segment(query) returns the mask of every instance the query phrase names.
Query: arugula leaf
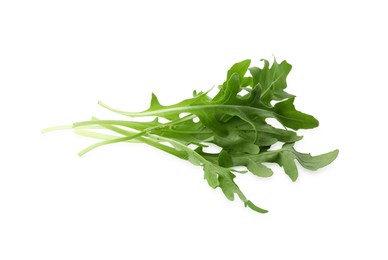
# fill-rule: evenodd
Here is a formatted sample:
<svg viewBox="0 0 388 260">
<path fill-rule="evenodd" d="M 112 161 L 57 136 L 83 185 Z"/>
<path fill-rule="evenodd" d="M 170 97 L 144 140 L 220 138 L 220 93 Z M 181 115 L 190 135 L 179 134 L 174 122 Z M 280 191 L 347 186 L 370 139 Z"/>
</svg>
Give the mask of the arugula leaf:
<svg viewBox="0 0 388 260">
<path fill-rule="evenodd" d="M 295 130 L 302 129 L 309 129 L 314 128 L 319 126 L 319 121 L 312 116 L 301 112 L 296 110 L 294 106 L 294 98 L 291 98 L 284 101 L 280 102 L 275 105 L 273 109 L 277 116 L 277 120 L 285 126 L 289 127 Z"/>
<path fill-rule="evenodd" d="M 305 168 L 310 170 L 315 171 L 328 165 L 336 159 L 338 155 L 339 151 L 338 149 L 335 150 L 327 153 L 315 156 L 311 156 L 311 154 L 302 153 L 298 152 L 294 149 L 293 144 L 284 144 L 283 146 L 283 150 L 288 152 L 293 155 L 296 160 Z"/>
<path fill-rule="evenodd" d="M 228 70 L 227 75 L 228 80 L 233 74 L 237 74 L 240 80 L 243 78 L 247 71 L 250 65 L 251 61 L 252 60 L 247 59 L 240 62 L 236 63 Z"/>
<path fill-rule="evenodd" d="M 253 174 L 259 177 L 269 177 L 273 175 L 271 168 L 267 167 L 266 163 L 276 163 L 281 166 L 292 181 L 297 180 L 299 174 L 296 160 L 302 167 L 314 171 L 327 165 L 334 161 L 338 155 L 338 150 L 315 156 L 305 153 L 301 153 L 295 150 L 294 144 L 302 139 L 294 130 L 316 128 L 320 123 L 312 116 L 297 110 L 294 105 L 295 96 L 284 91 L 287 87 L 286 79 L 291 70 L 292 66 L 285 61 L 278 63 L 275 59 L 272 65 L 265 59 L 263 68 L 250 67 L 251 60 L 244 60 L 235 64 L 227 71 L 226 80 L 219 86 L 217 94 L 212 98 L 207 94 L 213 89 L 203 92 L 194 91 L 192 97 L 172 105 L 162 105 L 155 94 L 152 94 L 149 108 L 141 112 L 130 112 L 114 109 L 100 102 L 101 106 L 121 115 L 132 117 L 155 116 L 153 121 L 103 120 L 94 117 L 88 121 L 77 122 L 70 126 L 49 128 L 41 132 L 65 129 L 74 129 L 75 133 L 101 140 L 78 153 L 82 155 L 98 147 L 119 142 L 141 142 L 202 167 L 204 172 L 204 178 L 212 189 L 220 188 L 226 197 L 230 200 L 234 200 L 236 194 L 245 206 L 259 213 L 266 213 L 267 211 L 253 204 L 243 193 L 235 182 L 236 177 L 233 173 L 246 173 L 235 169 L 235 167 L 244 167 Z M 215 145 L 221 148 L 219 152 L 207 153 L 202 149 L 209 144 Z M 273 118 L 282 124 L 285 128 L 278 128 L 266 123 L 266 118 Z M 272 144 L 283 143 L 282 148 L 275 150 L 271 150 Z M 100 129 L 112 131 L 112 134 L 100 133 Z M 166 123 L 161 123 L 160 118 L 168 119 Z M 273 105 L 273 100 L 278 102 Z"/>
<path fill-rule="evenodd" d="M 248 159 L 246 165 L 247 169 L 252 173 L 257 176 L 262 177 L 269 177 L 273 175 L 273 171 L 272 170 L 261 163 L 260 162 L 256 162 L 250 159 Z"/>
</svg>

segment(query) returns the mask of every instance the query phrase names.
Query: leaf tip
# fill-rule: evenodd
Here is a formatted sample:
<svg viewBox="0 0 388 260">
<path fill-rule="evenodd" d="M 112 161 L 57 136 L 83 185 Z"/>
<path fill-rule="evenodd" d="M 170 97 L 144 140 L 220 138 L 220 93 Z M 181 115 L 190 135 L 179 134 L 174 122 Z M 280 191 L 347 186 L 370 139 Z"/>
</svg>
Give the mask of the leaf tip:
<svg viewBox="0 0 388 260">
<path fill-rule="evenodd" d="M 162 107 L 162 106 L 159 101 L 155 93 L 152 93 L 151 101 L 150 104 L 150 108 L 157 108 Z"/>
<path fill-rule="evenodd" d="M 338 157 L 339 153 L 339 149 L 336 149 L 331 152 L 332 154 L 332 161 L 333 161 Z"/>
<path fill-rule="evenodd" d="M 248 200 L 244 202 L 244 206 L 247 207 L 248 207 L 253 210 L 259 213 L 260 213 L 264 214 L 269 212 L 270 211 L 261 208 L 257 206 L 249 200 Z"/>
</svg>

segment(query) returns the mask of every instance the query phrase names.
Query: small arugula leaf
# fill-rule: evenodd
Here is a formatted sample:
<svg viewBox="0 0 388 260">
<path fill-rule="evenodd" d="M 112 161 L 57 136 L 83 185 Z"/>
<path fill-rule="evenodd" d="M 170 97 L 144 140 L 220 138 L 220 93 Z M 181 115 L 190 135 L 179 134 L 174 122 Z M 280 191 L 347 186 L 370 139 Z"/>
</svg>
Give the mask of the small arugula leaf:
<svg viewBox="0 0 388 260">
<path fill-rule="evenodd" d="M 301 112 L 296 110 L 294 104 L 294 98 L 291 98 L 284 101 L 278 103 L 274 106 L 273 110 L 276 114 L 276 119 L 285 126 L 291 128 L 295 130 L 302 129 L 309 129 L 313 128 L 318 127 L 319 123 L 317 119 L 310 115 Z"/>
<path fill-rule="evenodd" d="M 229 79 L 233 74 L 237 74 L 240 80 L 242 80 L 248 69 L 250 65 L 251 61 L 252 60 L 247 59 L 240 62 L 236 63 L 228 70 L 227 75 L 227 79 Z"/>
<path fill-rule="evenodd" d="M 340 151 L 336 150 L 323 154 L 315 156 L 311 156 L 311 154 L 302 153 L 298 152 L 294 149 L 293 144 L 284 144 L 283 149 L 289 150 L 303 167 L 310 170 L 314 171 L 326 166 L 333 162 L 337 157 L 339 152 Z"/>
<path fill-rule="evenodd" d="M 290 177 L 292 181 L 296 181 L 296 180 L 298 177 L 298 170 L 296 165 L 294 161 L 295 158 L 292 155 L 292 154 L 286 151 L 283 151 L 279 153 L 278 159 L 277 161 L 279 165 L 283 167 L 286 174 Z"/>
<path fill-rule="evenodd" d="M 240 199 L 244 202 L 248 200 L 246 198 L 245 196 L 241 191 L 237 185 L 233 180 L 236 176 L 228 170 L 225 170 L 223 173 L 218 176 L 219 184 L 220 187 L 227 198 L 232 201 L 234 200 L 234 194 L 237 194 Z"/>
<path fill-rule="evenodd" d="M 248 160 L 248 162 L 246 166 L 249 171 L 255 175 L 261 177 L 269 177 L 273 175 L 273 171 L 269 168 L 262 164 L 263 163 L 252 161 L 254 160 Z"/>
<path fill-rule="evenodd" d="M 265 90 L 264 88 L 261 99 L 264 103 L 269 104 L 273 100 L 277 101 L 285 99 L 295 97 L 283 90 L 287 87 L 286 79 L 288 75 L 292 68 L 290 64 L 284 61 L 279 64 L 274 60 L 269 73 L 272 82 L 268 86 Z"/>
<path fill-rule="evenodd" d="M 264 67 L 261 69 L 256 67 L 250 68 L 250 72 L 252 76 L 254 86 L 259 85 L 261 90 L 261 94 L 260 101 L 267 106 L 271 106 L 270 102 L 273 100 L 279 101 L 285 99 L 294 97 L 283 90 L 287 87 L 286 80 L 287 76 L 291 70 L 292 66 L 288 63 L 284 61 L 279 64 L 275 60 L 270 68 L 268 60 L 261 60 L 265 62 L 264 63 Z"/>
<path fill-rule="evenodd" d="M 219 186 L 220 184 L 219 180 L 219 176 L 220 172 L 219 173 L 219 168 L 210 163 L 205 163 L 204 166 L 204 179 L 206 179 L 210 187 L 215 188 Z"/>
<path fill-rule="evenodd" d="M 232 201 L 234 200 L 234 194 L 237 194 L 241 201 L 243 201 L 245 206 L 247 206 L 253 210 L 260 213 L 267 213 L 268 211 L 259 207 L 258 207 L 245 197 L 245 196 L 237 185 L 233 180 L 236 176 L 229 171 L 228 174 L 224 175 L 219 175 L 219 179 L 220 187 L 227 198 Z"/>
<path fill-rule="evenodd" d="M 235 104 L 237 99 L 237 95 L 241 89 L 240 84 L 240 79 L 237 73 L 233 73 L 227 81 L 225 87 L 221 88 L 220 92 L 213 98 L 212 103 L 219 104 Z"/>
</svg>

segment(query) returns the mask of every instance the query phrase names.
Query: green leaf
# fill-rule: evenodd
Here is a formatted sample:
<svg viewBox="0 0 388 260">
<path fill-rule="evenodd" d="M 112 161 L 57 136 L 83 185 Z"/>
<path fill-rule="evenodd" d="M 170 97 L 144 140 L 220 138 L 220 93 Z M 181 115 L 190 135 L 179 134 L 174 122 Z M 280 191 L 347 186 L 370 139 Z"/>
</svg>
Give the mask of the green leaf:
<svg viewBox="0 0 388 260">
<path fill-rule="evenodd" d="M 326 166 L 333 162 L 337 157 L 339 153 L 337 149 L 327 153 L 315 156 L 311 156 L 311 154 L 301 153 L 296 151 L 293 146 L 292 144 L 284 144 L 283 149 L 289 150 L 303 167 L 310 170 L 314 171 Z"/>
<path fill-rule="evenodd" d="M 229 79 L 232 75 L 236 73 L 241 81 L 242 79 L 246 73 L 250 65 L 251 61 L 252 60 L 247 59 L 240 62 L 236 63 L 228 70 L 227 75 L 227 79 Z"/>
<path fill-rule="evenodd" d="M 227 198 L 232 201 L 234 200 L 234 194 L 237 194 L 241 200 L 245 202 L 247 200 L 239 188 L 233 180 L 236 176 L 229 171 L 224 173 L 226 174 L 221 174 L 218 176 L 219 184 L 220 187 Z"/>
<path fill-rule="evenodd" d="M 286 79 L 292 67 L 290 64 L 283 60 L 279 65 L 275 59 L 271 67 L 269 65 L 269 60 L 261 60 L 265 62 L 264 63 L 264 67 L 260 69 L 256 67 L 250 68 L 250 72 L 252 76 L 254 86 L 259 85 L 260 89 L 261 96 L 260 97 L 261 102 L 267 106 L 271 106 L 270 102 L 273 100 L 279 101 L 288 98 L 294 97 L 283 90 L 287 87 Z"/>
<path fill-rule="evenodd" d="M 233 73 L 227 81 L 225 87 L 221 88 L 219 93 L 213 98 L 212 103 L 219 104 L 233 104 L 235 103 L 237 99 L 237 95 L 239 92 L 241 88 L 240 87 L 240 79 L 237 73 Z"/>
<path fill-rule="evenodd" d="M 219 146 L 231 151 L 238 152 L 245 152 L 251 154 L 255 154 L 259 153 L 260 149 L 257 145 L 253 143 L 256 137 L 255 132 L 250 129 L 244 133 L 237 128 L 233 128 L 227 129 L 229 135 L 223 136 L 214 136 L 214 143 Z"/>
<path fill-rule="evenodd" d="M 218 176 L 219 172 L 217 167 L 210 163 L 205 163 L 204 166 L 204 177 L 207 181 L 210 187 L 214 188 L 218 187 L 220 183 L 219 184 Z"/>
<path fill-rule="evenodd" d="M 274 106 L 273 110 L 276 114 L 276 119 L 285 126 L 291 128 L 295 130 L 302 129 L 309 129 L 313 128 L 318 127 L 319 123 L 317 119 L 310 115 L 301 112 L 296 110 L 294 106 L 294 98 L 291 98 L 284 101 L 278 103 Z"/>
<path fill-rule="evenodd" d="M 244 88 L 252 85 L 252 77 L 244 77 L 243 79 L 242 77 L 241 84 L 241 88 Z"/>
<path fill-rule="evenodd" d="M 251 209 L 259 213 L 266 213 L 269 211 L 264 209 L 263 209 L 259 207 L 258 207 L 249 200 L 248 199 L 245 203 L 245 207 L 247 207 L 247 206 Z"/>
<path fill-rule="evenodd" d="M 277 161 L 279 165 L 283 167 L 286 174 L 290 177 L 292 181 L 296 181 L 296 180 L 298 176 L 298 170 L 291 153 L 284 151 L 283 151 L 279 153 L 278 161 Z"/>
<path fill-rule="evenodd" d="M 226 150 L 222 150 L 218 156 L 218 163 L 220 166 L 228 168 L 233 166 L 233 160 L 231 156 Z"/>
<path fill-rule="evenodd" d="M 252 161 L 254 160 L 248 160 L 248 162 L 246 166 L 249 171 L 255 175 L 261 177 L 269 177 L 273 175 L 273 171 L 269 168 L 262 164 L 263 163 Z"/>
</svg>

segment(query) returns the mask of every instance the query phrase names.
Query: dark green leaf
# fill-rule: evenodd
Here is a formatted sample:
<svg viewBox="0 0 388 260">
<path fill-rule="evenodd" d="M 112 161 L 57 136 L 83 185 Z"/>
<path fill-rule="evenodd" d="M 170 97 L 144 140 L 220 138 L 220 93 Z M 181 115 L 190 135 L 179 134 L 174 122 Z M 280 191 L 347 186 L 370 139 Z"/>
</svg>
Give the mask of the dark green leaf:
<svg viewBox="0 0 388 260">
<path fill-rule="evenodd" d="M 218 156 L 218 163 L 220 166 L 228 168 L 233 166 L 233 160 L 231 156 L 226 150 L 222 150 Z"/>
</svg>

